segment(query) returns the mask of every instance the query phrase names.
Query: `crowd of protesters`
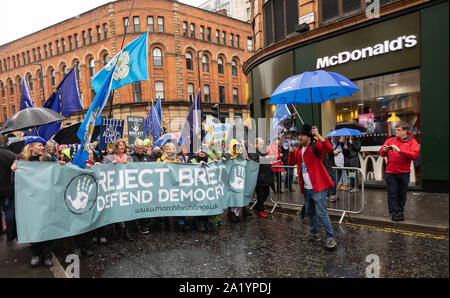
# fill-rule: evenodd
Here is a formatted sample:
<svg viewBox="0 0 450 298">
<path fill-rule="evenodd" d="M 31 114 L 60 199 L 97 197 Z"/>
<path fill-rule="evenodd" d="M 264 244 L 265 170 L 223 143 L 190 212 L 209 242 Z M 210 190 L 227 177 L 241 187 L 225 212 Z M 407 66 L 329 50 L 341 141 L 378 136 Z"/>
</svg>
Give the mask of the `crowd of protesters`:
<svg viewBox="0 0 450 298">
<path fill-rule="evenodd" d="M 326 139 L 319 134 L 317 127 L 305 124 L 296 136 L 290 135 L 266 145 L 263 139 L 257 138 L 254 143 L 239 142 L 233 138 L 226 149 L 220 141 L 202 145 L 198 152 L 189 154 L 185 147 L 174 142 L 169 142 L 163 146 L 153 146 L 149 140 L 138 139 L 130 146 L 122 139 L 116 140 L 112 146 L 106 151 L 99 150 L 97 142 L 93 143 L 86 164 L 87 168 L 108 163 L 116 164 L 120 163 L 147 162 L 207 163 L 242 158 L 260 163 L 255 193 L 256 201 L 253 209 L 262 219 L 267 217 L 264 205 L 272 189 L 274 193 L 293 192 L 293 179 L 294 167 L 298 169 L 299 188 L 304 200 L 303 208 L 297 214 L 300 222 L 305 223 L 305 216 L 309 217 L 310 233 L 306 238 L 313 241 L 320 241 L 319 223 L 325 231 L 325 248 L 332 248 L 336 246 L 333 228 L 327 210 L 326 201 L 336 202 L 338 188 L 351 187 L 350 192 L 358 192 L 358 175 L 351 177 L 347 171 L 333 169 L 333 167 L 360 167 L 358 153 L 361 148 L 360 139 L 351 137 L 333 137 Z M 80 145 L 57 145 L 51 141 L 46 141 L 39 137 L 28 137 L 20 155 L 16 155 L 7 148 L 8 138 L 0 134 L 0 198 L 6 226 L 7 241 L 15 239 L 17 235 L 14 217 L 14 172 L 17 168 L 16 160 L 46 162 L 71 163 Z M 121 238 L 133 242 L 137 233 L 146 234 L 151 230 L 170 229 L 172 220 L 180 232 L 196 229 L 201 232 L 218 230 L 222 223 L 222 214 L 212 216 L 178 217 L 172 219 L 168 217 L 141 219 L 113 224 L 70 238 L 73 254 L 91 256 L 93 243 L 107 244 L 110 239 Z M 388 208 L 393 220 L 403 220 L 406 201 L 406 192 L 409 179 L 409 165 L 419 154 L 417 142 L 410 136 L 408 124 L 401 123 L 396 128 L 396 136 L 387 140 L 380 150 L 380 156 L 387 156 L 386 180 L 388 191 Z M 30 263 L 34 268 L 42 261 L 45 266 L 52 266 L 52 241 L 31 244 L 32 256 Z M 241 217 L 254 216 L 249 208 L 230 207 L 226 212 L 231 222 L 238 223 Z"/>
</svg>

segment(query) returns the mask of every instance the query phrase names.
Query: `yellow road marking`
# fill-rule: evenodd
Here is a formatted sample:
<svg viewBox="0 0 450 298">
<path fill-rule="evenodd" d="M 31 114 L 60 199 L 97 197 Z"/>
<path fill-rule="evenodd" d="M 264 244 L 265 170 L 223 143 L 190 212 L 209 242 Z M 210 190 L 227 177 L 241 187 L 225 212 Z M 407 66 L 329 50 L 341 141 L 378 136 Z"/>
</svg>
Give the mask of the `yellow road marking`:
<svg viewBox="0 0 450 298">
<path fill-rule="evenodd" d="M 446 235 L 438 235 L 426 233 L 417 232 L 399 229 L 386 227 L 381 227 L 361 224 L 344 222 L 342 224 L 349 226 L 366 228 L 369 229 L 381 231 L 386 232 L 401 234 L 420 237 L 426 238 L 430 238 L 442 240 L 447 240 L 450 238 Z M 297 218 L 297 216 L 292 214 L 280 212 L 273 212 L 276 214 L 286 215 L 292 217 Z M 338 225 L 338 221 L 333 221 L 331 222 Z"/>
</svg>

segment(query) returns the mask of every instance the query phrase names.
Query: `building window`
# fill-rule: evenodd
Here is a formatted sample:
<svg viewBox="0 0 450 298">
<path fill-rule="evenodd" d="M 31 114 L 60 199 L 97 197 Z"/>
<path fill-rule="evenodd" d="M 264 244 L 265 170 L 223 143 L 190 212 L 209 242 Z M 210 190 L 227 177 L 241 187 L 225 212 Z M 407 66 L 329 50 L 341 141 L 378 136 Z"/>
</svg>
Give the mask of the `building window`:
<svg viewBox="0 0 450 298">
<path fill-rule="evenodd" d="M 189 52 L 187 52 L 186 55 L 186 69 L 189 70 L 193 70 L 193 63 L 192 54 Z"/>
<path fill-rule="evenodd" d="M 133 102 L 142 102 L 142 97 L 141 82 L 139 81 L 140 82 L 135 82 L 131 85 L 133 85 Z"/>
<path fill-rule="evenodd" d="M 236 76 L 238 75 L 237 72 L 237 64 L 235 60 L 232 60 L 232 76 Z"/>
<path fill-rule="evenodd" d="M 56 47 L 56 53 L 59 54 L 60 54 L 60 44 L 58 40 L 55 41 Z"/>
<path fill-rule="evenodd" d="M 49 57 L 48 56 L 48 52 L 47 45 L 44 45 L 44 50 L 45 58 Z"/>
<path fill-rule="evenodd" d="M 216 43 L 219 44 L 220 43 L 219 30 L 216 30 L 216 35 L 215 33 L 216 39 Z"/>
<path fill-rule="evenodd" d="M 134 32 L 140 32 L 140 20 L 138 16 L 134 16 L 133 19 L 134 28 Z"/>
<path fill-rule="evenodd" d="M 248 52 L 252 52 L 253 50 L 253 46 L 252 37 L 248 37 L 247 40 L 247 50 Z"/>
<path fill-rule="evenodd" d="M 10 96 L 12 97 L 14 96 L 14 92 L 13 83 L 11 79 L 9 82 Z"/>
<path fill-rule="evenodd" d="M 83 46 L 85 46 L 87 43 L 87 36 L 86 31 L 82 31 Z"/>
<path fill-rule="evenodd" d="M 68 70 L 67 66 L 64 66 L 62 70 L 63 74 L 63 76 L 66 76 L 68 72 Z"/>
<path fill-rule="evenodd" d="M 108 27 L 107 23 L 104 23 L 103 25 L 103 29 L 104 39 L 107 39 L 108 37 Z"/>
<path fill-rule="evenodd" d="M 4 97 L 5 97 L 5 88 L 3 83 L 2 81 L 0 86 L 1 90 L 1 96 Z"/>
<path fill-rule="evenodd" d="M 97 41 L 101 41 L 102 37 L 101 30 L 101 26 L 97 25 L 99 26 L 96 26 L 97 36 Z"/>
<path fill-rule="evenodd" d="M 42 60 L 41 49 L 42 48 L 38 47 L 38 55 L 39 61 Z"/>
<path fill-rule="evenodd" d="M 218 60 L 218 73 L 220 74 L 224 74 L 223 59 L 219 57 Z"/>
<path fill-rule="evenodd" d="M 72 36 L 70 36 L 68 37 L 69 41 L 69 50 L 73 50 L 73 40 Z"/>
<path fill-rule="evenodd" d="M 93 30 L 92 29 L 88 29 L 89 37 L 89 43 L 92 44 L 93 42 Z"/>
<path fill-rule="evenodd" d="M 276 0 L 278 1 L 271 0 L 266 3 L 263 9 L 264 26 L 265 38 L 265 46 L 278 42 L 284 39 L 291 34 L 295 32 L 295 27 L 298 23 L 298 0 Z M 330 0 L 333 2 L 338 2 L 335 0 Z"/>
<path fill-rule="evenodd" d="M 209 72 L 209 58 L 205 55 L 203 55 L 202 58 L 203 72 Z"/>
<path fill-rule="evenodd" d="M 153 51 L 153 65 L 156 66 L 161 66 L 163 65 L 162 56 L 162 52 L 160 48 L 154 48 Z"/>
<path fill-rule="evenodd" d="M 210 86 L 208 85 L 204 85 L 204 100 L 206 103 L 210 103 L 211 99 L 210 101 Z"/>
<path fill-rule="evenodd" d="M 16 112 L 14 103 L 11 107 L 11 110 L 12 114 L 15 114 Z"/>
<path fill-rule="evenodd" d="M 5 122 L 8 118 L 7 115 L 7 110 L 5 106 L 3 109 L 4 119 Z"/>
<path fill-rule="evenodd" d="M 105 66 L 109 63 L 110 59 L 110 58 L 109 54 L 105 54 L 107 55 L 104 55 L 103 60 L 103 65 Z"/>
<path fill-rule="evenodd" d="M 186 37 L 188 36 L 188 31 L 187 26 L 188 24 L 185 20 L 183 23 L 183 36 Z"/>
<path fill-rule="evenodd" d="M 346 17 L 352 14 L 361 12 L 365 6 L 361 1 L 357 0 L 320 0 L 320 10 L 321 22 L 326 23 L 331 21 L 335 21 L 340 18 Z"/>
<path fill-rule="evenodd" d="M 15 56 L 12 56 L 13 60 L 13 65 L 15 69 L 17 67 L 16 63 L 16 59 Z"/>
<path fill-rule="evenodd" d="M 62 49 L 63 54 L 66 50 L 66 48 L 65 39 L 61 39 Z"/>
<path fill-rule="evenodd" d="M 52 69 L 51 72 L 51 82 L 52 86 L 55 86 L 56 84 L 56 75 L 55 70 Z"/>
<path fill-rule="evenodd" d="M 78 34 L 74 34 L 75 46 L 76 50 L 79 46 L 79 39 Z"/>
<path fill-rule="evenodd" d="M 28 49 L 26 53 L 27 53 L 27 64 L 30 64 L 31 63 L 30 52 Z"/>
<path fill-rule="evenodd" d="M 156 81 L 155 84 L 155 98 L 159 98 L 158 97 L 162 100 L 164 100 L 164 82 L 162 81 Z"/>
<path fill-rule="evenodd" d="M 95 59 L 93 58 L 92 57 L 89 61 L 89 72 L 91 79 L 95 74 Z"/>
<path fill-rule="evenodd" d="M 207 34 L 206 35 L 207 41 L 211 41 L 211 29 L 209 26 L 207 29 Z"/>
<path fill-rule="evenodd" d="M 236 35 L 236 47 L 239 48 L 240 48 L 240 36 L 238 35 Z"/>
<path fill-rule="evenodd" d="M 204 34 L 204 26 L 200 26 L 200 39 L 203 40 L 205 39 Z"/>
<path fill-rule="evenodd" d="M 226 45 L 226 32 L 224 31 L 222 31 L 222 41 L 223 45 Z"/>
<path fill-rule="evenodd" d="M 187 93 L 189 102 L 193 102 L 194 98 L 194 84 L 188 83 L 187 86 Z"/>
<path fill-rule="evenodd" d="M 195 38 L 195 24 L 191 23 L 190 26 L 190 36 L 191 38 Z"/>
<path fill-rule="evenodd" d="M 34 87 L 32 75 L 30 73 L 27 78 L 28 84 L 29 86 L 29 90 L 32 91 L 33 91 Z"/>
<path fill-rule="evenodd" d="M 234 104 L 238 104 L 239 102 L 238 90 L 237 88 L 233 88 L 233 102 Z"/>
<path fill-rule="evenodd" d="M 52 43 L 49 43 L 49 46 L 50 56 L 53 56 L 53 47 Z"/>
<path fill-rule="evenodd" d="M 129 18 L 127 17 L 125 18 L 123 18 L 124 30 L 125 33 L 130 33 L 130 29 Z"/>
<path fill-rule="evenodd" d="M 234 34 L 231 33 L 230 36 L 230 46 L 233 47 L 234 47 Z"/>
<path fill-rule="evenodd" d="M 148 32 L 154 32 L 154 21 L 153 16 L 148 16 L 147 18 Z"/>
<path fill-rule="evenodd" d="M 223 86 L 219 86 L 219 97 L 220 103 L 225 103 L 225 87 Z"/>
<path fill-rule="evenodd" d="M 80 62 L 76 62 L 75 67 L 76 75 L 79 87 L 81 85 L 79 84 L 82 77 L 81 70 L 79 63 Z"/>
<path fill-rule="evenodd" d="M 163 31 L 164 33 L 164 17 L 158 17 L 158 32 L 162 33 Z"/>
</svg>

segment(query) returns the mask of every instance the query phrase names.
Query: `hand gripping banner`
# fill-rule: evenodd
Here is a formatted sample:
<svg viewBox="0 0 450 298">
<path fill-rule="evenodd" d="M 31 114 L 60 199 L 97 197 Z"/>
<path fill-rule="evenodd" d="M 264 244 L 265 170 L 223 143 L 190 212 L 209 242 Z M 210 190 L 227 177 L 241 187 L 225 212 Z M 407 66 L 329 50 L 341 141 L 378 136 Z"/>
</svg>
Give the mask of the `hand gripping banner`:
<svg viewBox="0 0 450 298">
<path fill-rule="evenodd" d="M 231 161 L 203 164 L 153 163 L 106 164 L 85 169 L 69 164 L 62 166 L 56 163 L 19 161 L 15 177 L 16 217 L 19 243 L 32 243 L 78 235 L 112 223 L 129 221 L 135 219 L 168 216 L 206 216 L 220 214 L 228 207 L 243 207 L 249 204 L 257 182 L 259 164 L 254 162 L 241 159 L 229 160 Z"/>
</svg>

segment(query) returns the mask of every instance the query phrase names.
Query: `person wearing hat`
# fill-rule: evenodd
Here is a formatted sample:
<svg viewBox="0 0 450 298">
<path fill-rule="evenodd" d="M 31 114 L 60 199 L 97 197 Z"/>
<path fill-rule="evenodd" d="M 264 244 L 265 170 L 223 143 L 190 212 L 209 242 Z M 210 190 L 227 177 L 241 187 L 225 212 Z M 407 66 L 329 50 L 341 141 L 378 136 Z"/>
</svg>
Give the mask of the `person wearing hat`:
<svg viewBox="0 0 450 298">
<path fill-rule="evenodd" d="M 25 146 L 22 151 L 20 155 L 20 160 L 29 161 L 48 162 L 52 161 L 51 157 L 44 152 L 44 147 L 47 143 L 45 139 L 37 136 L 33 136 L 25 139 Z M 32 256 L 30 263 L 32 267 L 35 267 L 40 263 L 41 257 L 44 261 L 44 265 L 48 267 L 53 267 L 52 256 L 52 240 L 31 244 Z M 12 172 L 17 170 L 17 165 L 15 162 L 11 167 Z"/>
<path fill-rule="evenodd" d="M 299 182 L 300 190 L 304 198 L 304 203 L 311 228 L 310 233 L 307 238 L 314 241 L 320 241 L 319 228 L 319 223 L 324 227 L 326 235 L 325 238 L 325 247 L 330 249 L 336 247 L 336 242 L 334 239 L 334 231 L 327 211 L 326 202 L 327 189 L 334 185 L 326 170 L 323 161 L 323 154 L 330 152 L 333 148 L 329 141 L 322 137 L 319 133 L 317 127 L 304 124 L 299 134 L 298 141 L 301 148 L 295 149 L 291 146 L 288 161 L 291 166 L 297 165 L 299 172 Z"/>
</svg>

